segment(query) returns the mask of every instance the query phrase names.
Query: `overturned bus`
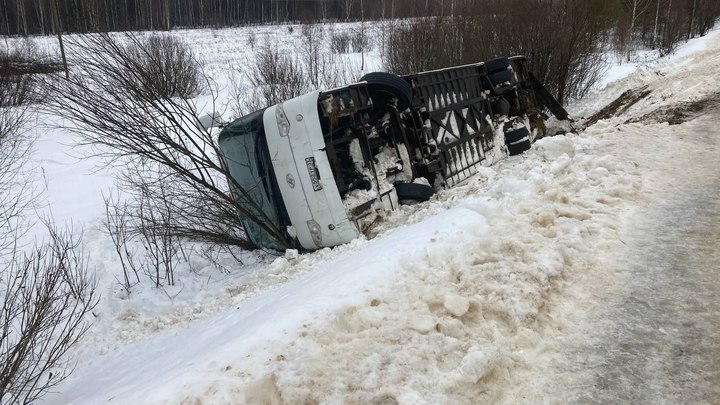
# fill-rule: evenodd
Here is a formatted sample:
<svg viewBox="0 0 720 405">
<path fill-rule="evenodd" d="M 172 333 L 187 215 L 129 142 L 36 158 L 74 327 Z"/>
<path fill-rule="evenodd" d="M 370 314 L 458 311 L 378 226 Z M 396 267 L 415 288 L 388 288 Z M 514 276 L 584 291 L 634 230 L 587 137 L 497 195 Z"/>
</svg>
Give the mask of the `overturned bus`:
<svg viewBox="0 0 720 405">
<path fill-rule="evenodd" d="M 568 114 L 526 67 L 526 59 L 521 56 L 494 59 L 486 62 L 402 76 L 379 72 L 366 74 L 360 82 L 325 91 L 315 91 L 242 117 L 224 127 L 219 136 L 219 144 L 234 201 L 243 207 L 245 232 L 252 243 L 261 248 L 313 250 L 349 242 L 368 229 L 380 212 L 395 209 L 399 204 L 428 200 L 438 189 L 451 187 L 476 173 L 479 165 L 488 166 L 505 157 L 520 154 L 531 148 L 533 141 L 546 133 L 545 120 L 549 111 L 560 120 L 568 120 Z"/>
</svg>

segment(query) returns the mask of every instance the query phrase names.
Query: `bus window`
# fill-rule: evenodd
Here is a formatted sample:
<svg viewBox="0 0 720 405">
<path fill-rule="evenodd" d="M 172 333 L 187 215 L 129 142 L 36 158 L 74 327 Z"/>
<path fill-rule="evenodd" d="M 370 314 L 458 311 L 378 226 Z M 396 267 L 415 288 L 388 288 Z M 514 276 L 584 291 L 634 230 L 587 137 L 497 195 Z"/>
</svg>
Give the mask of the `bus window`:
<svg viewBox="0 0 720 405">
<path fill-rule="evenodd" d="M 263 121 L 264 109 L 237 120 L 226 127 L 219 136 L 219 144 L 222 156 L 231 176 L 245 192 L 244 194 L 230 181 L 230 187 L 234 200 L 254 217 L 264 217 L 267 224 L 284 234 L 283 222 L 279 214 L 282 209 L 282 199 L 277 188 L 273 186 L 275 181 L 272 177 L 272 167 L 266 142 Z M 241 219 L 246 233 L 252 243 L 258 247 L 271 249 L 282 250 L 287 247 L 287 243 L 283 243 L 255 222 L 250 220 L 247 215 Z"/>
</svg>

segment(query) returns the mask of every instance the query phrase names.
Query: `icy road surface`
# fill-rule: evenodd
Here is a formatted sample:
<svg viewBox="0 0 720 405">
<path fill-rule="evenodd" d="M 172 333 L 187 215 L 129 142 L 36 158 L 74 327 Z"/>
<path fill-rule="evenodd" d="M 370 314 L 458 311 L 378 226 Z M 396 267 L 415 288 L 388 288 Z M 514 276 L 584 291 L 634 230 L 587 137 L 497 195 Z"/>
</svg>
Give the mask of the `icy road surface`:
<svg viewBox="0 0 720 405">
<path fill-rule="evenodd" d="M 624 245 L 617 253 L 618 257 L 607 267 L 595 268 L 596 273 L 615 270 L 617 288 L 605 294 L 594 292 L 603 304 L 597 311 L 574 312 L 556 352 L 545 353 L 546 365 L 542 372 L 528 374 L 532 382 L 521 385 L 509 398 L 510 402 L 530 400 L 544 402 L 575 403 L 720 404 L 720 109 L 716 104 L 708 115 L 675 129 L 675 136 L 667 128 L 655 128 L 657 135 L 644 130 L 643 143 L 657 155 L 646 180 L 650 193 L 647 206 L 637 208 L 619 236 Z M 586 294 L 600 286 L 587 279 L 572 288 L 578 294 Z M 631 147 L 627 157 L 636 159 L 644 150 Z M 682 141 L 669 143 L 664 140 L 679 135 Z"/>
<path fill-rule="evenodd" d="M 677 78 L 668 69 L 658 70 L 658 76 L 671 76 L 650 86 L 676 98 L 668 103 L 654 100 L 638 105 L 634 114 L 599 125 L 602 131 L 615 124 L 614 131 L 626 134 L 623 150 L 615 153 L 628 161 L 637 162 L 643 175 L 645 202 L 628 213 L 619 236 L 623 245 L 614 252 L 615 258 L 605 257 L 606 266 L 594 267 L 588 275 L 568 278 L 568 295 L 575 299 L 557 304 L 556 317 L 567 319 L 555 349 L 543 354 L 537 368 L 523 376 L 521 384 L 506 397 L 507 402 L 584 403 L 720 404 L 720 98 L 717 73 L 706 77 L 720 65 L 718 52 L 705 52 L 681 64 L 690 68 L 678 70 L 683 77 L 675 87 L 667 84 Z M 689 112 L 685 122 L 671 127 L 664 123 L 616 124 L 634 115 L 641 116 L 650 110 L 670 111 L 690 100 L 703 100 L 701 111 Z M 589 297 L 601 305 L 589 310 L 576 302 Z M 607 273 L 613 274 L 614 286 L 610 288 L 592 280 L 607 280 Z"/>
<path fill-rule="evenodd" d="M 633 403 L 675 404 L 680 403 L 707 404 L 720 402 L 720 171 L 719 110 L 715 109 L 711 119 L 685 126 L 705 145 L 705 150 L 694 150 L 692 154 L 680 152 L 668 168 L 674 167 L 679 175 L 670 182 L 657 179 L 658 183 L 664 183 L 663 198 L 654 199 L 621 238 L 628 246 L 621 276 L 627 291 L 610 301 L 610 305 L 592 320 L 598 328 L 588 332 L 585 343 L 575 352 L 571 352 L 570 362 L 593 370 L 572 402 Z M 592 360 L 583 361 L 586 352 L 592 355 Z"/>
<path fill-rule="evenodd" d="M 75 354 L 80 359 L 75 373 L 45 401 L 52 404 L 402 404 L 555 403 L 718 403 L 720 312 L 718 272 L 720 173 L 720 31 L 687 45 L 680 57 L 611 84 L 574 109 L 574 116 L 591 116 L 628 90 L 647 89 L 649 93 L 579 133 L 540 139 L 529 152 L 480 170 L 479 175 L 421 205 L 405 206 L 385 219 L 376 238 L 300 256 L 289 255 L 267 263 L 265 257 L 255 257 L 256 268 L 244 274 L 237 270 L 218 282 L 206 268 L 177 275 L 184 285 L 169 304 L 160 292 L 139 288 L 130 295 L 120 293 L 114 280 L 104 286 L 106 293 L 96 312 L 96 324 Z M 95 259 L 108 269 L 116 268 L 108 241 L 94 233 L 86 242 Z"/>
</svg>

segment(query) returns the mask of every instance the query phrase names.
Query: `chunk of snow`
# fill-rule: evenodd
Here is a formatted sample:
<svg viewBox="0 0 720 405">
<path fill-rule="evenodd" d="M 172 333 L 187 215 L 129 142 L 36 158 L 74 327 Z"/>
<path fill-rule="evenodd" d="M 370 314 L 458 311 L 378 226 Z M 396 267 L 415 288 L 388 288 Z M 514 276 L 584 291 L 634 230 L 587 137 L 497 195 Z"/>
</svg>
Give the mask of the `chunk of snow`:
<svg viewBox="0 0 720 405">
<path fill-rule="evenodd" d="M 552 137 L 546 137 L 539 140 L 534 144 L 534 147 L 541 156 L 548 161 L 554 161 L 564 154 L 570 157 L 574 157 L 575 153 L 575 146 L 571 138 L 564 136 L 554 136 Z"/>
<path fill-rule="evenodd" d="M 469 309 L 470 304 L 470 300 L 466 297 L 461 296 L 456 294 L 446 294 L 444 298 L 443 306 L 448 312 L 450 314 L 455 317 L 461 317 L 467 313 Z"/>
</svg>

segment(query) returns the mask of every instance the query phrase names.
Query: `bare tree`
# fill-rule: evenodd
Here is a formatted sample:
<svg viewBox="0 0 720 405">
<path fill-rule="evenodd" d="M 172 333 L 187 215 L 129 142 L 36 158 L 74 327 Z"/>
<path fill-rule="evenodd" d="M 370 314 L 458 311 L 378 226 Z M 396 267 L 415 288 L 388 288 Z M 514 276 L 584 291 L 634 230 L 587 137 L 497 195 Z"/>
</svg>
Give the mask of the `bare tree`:
<svg viewBox="0 0 720 405">
<path fill-rule="evenodd" d="M 629 14 L 630 22 L 629 31 L 634 32 L 638 20 L 642 17 L 652 4 L 650 0 L 623 0 L 623 3 Z"/>
<path fill-rule="evenodd" d="M 158 29 L 170 30 L 177 26 L 188 27 L 223 27 L 244 24 L 282 23 L 292 21 L 343 20 L 347 21 L 360 18 L 364 11 L 366 18 L 412 18 L 434 16 L 461 16 L 465 0 L 363 0 L 361 5 L 358 0 L 320 0 L 308 1 L 272 0 L 106 0 L 98 1 L 60 0 L 5 0 L 0 11 L 0 31 L 10 35 L 27 35 L 59 32 L 53 27 L 60 25 L 64 32 L 103 32 Z M 690 27 L 692 32 L 700 33 L 701 14 L 711 10 L 713 19 L 718 16 L 717 0 L 679 0 L 690 16 L 694 7 L 696 19 L 683 18 L 685 35 Z M 508 12 L 512 6 L 505 2 L 482 0 L 471 0 L 484 9 L 488 18 Z M 625 1 L 629 3 L 628 12 L 632 14 L 632 0 L 604 1 L 613 7 L 610 14 L 615 16 Z M 537 11 L 532 2 L 525 2 L 521 10 L 529 15 L 528 10 Z M 541 7 L 551 4 L 554 0 L 545 0 Z M 638 23 L 646 24 L 641 18 L 637 17 Z M 60 24 L 54 22 L 56 15 Z M 623 21 L 623 30 L 628 27 Z"/>
<path fill-rule="evenodd" d="M 644 15 L 651 6 L 651 0 L 623 0 L 623 5 L 627 18 L 627 29 L 621 34 L 621 38 L 618 44 L 620 53 L 624 53 L 626 60 L 630 61 L 633 51 L 633 46 L 636 45 L 635 35 L 638 22 Z"/>
<path fill-rule="evenodd" d="M 353 6 L 354 4 L 354 0 L 342 0 L 343 2 L 343 7 L 345 15 L 345 21 L 349 21 L 352 15 Z"/>
<path fill-rule="evenodd" d="M 697 8 L 697 0 L 691 0 L 690 12 L 690 16 L 688 24 L 688 32 L 687 37 L 688 39 L 692 38 L 695 32 L 695 24 Z"/>
<path fill-rule="evenodd" d="M 79 134 L 83 144 L 95 155 L 106 159 L 107 164 L 121 166 L 137 173 L 130 176 L 134 179 L 147 179 L 142 186 L 157 182 L 164 182 L 171 197 L 172 222 L 167 225 L 176 237 L 193 239 L 213 243 L 237 245 L 249 249 L 254 248 L 243 233 L 242 217 L 252 221 L 282 244 L 288 244 L 285 231 L 279 229 L 245 189 L 233 179 L 222 162 L 214 133 L 202 125 L 198 118 L 198 109 L 193 101 L 176 97 L 167 99 L 137 83 L 143 69 L 128 54 L 128 46 L 143 48 L 143 43 L 133 35 L 122 36 L 127 46 L 106 33 L 78 38 L 70 43 L 70 58 L 77 61 L 78 72 L 67 79 L 61 78 L 50 86 L 49 110 L 71 122 L 68 129 Z M 158 204 L 164 204 L 163 197 L 156 188 L 148 187 Z M 227 194 L 229 180 L 240 194 L 234 198 Z M 163 173 L 160 177 L 147 177 L 153 173 Z"/>
<path fill-rule="evenodd" d="M 653 28 L 653 32 L 652 47 L 654 48 L 657 46 L 658 42 L 658 36 L 659 32 L 658 30 L 660 18 L 661 5 L 661 1 L 660 0 L 656 0 L 656 6 L 654 23 Z"/>
</svg>

